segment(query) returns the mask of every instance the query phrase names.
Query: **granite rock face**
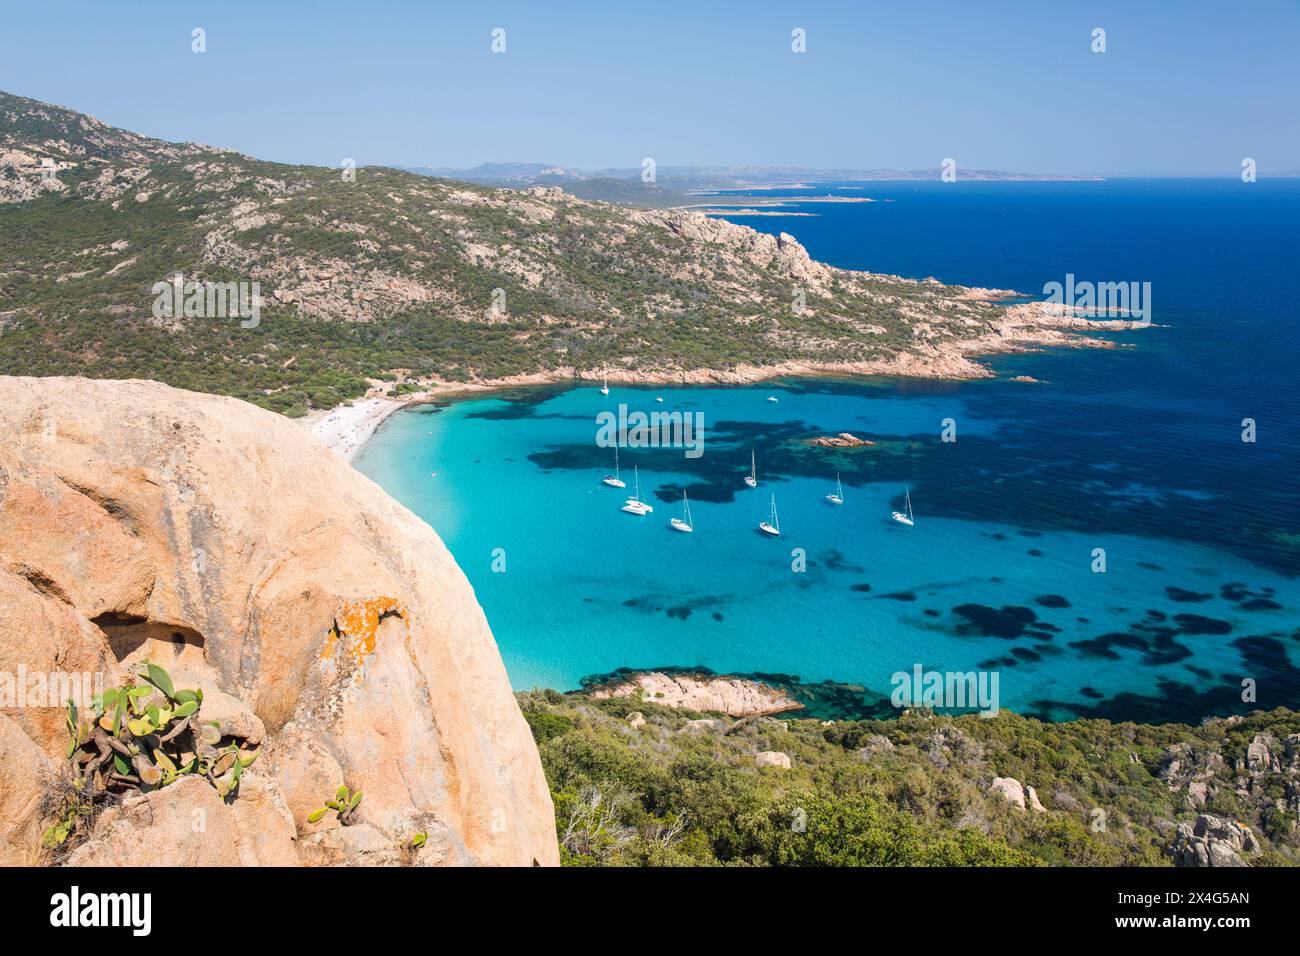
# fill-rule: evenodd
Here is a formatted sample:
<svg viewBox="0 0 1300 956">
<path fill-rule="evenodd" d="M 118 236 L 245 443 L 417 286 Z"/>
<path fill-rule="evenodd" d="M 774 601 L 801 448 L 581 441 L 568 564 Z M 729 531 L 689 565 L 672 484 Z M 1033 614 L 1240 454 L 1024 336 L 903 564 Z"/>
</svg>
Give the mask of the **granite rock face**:
<svg viewBox="0 0 1300 956">
<path fill-rule="evenodd" d="M 1192 823 L 1179 823 L 1173 851 L 1174 865 L 1196 867 L 1239 867 L 1250 866 L 1243 857 L 1258 850 L 1259 846 L 1251 829 L 1240 823 L 1201 813 Z"/>
<path fill-rule="evenodd" d="M 218 860 L 200 853 L 192 862 L 286 862 L 286 847 L 302 862 L 348 863 L 385 857 L 383 845 L 406 846 L 417 831 L 437 835 L 438 857 L 450 863 L 522 865 L 558 863 L 552 805 L 532 736 L 518 709 L 490 630 L 466 579 L 435 532 L 290 420 L 234 399 L 191 393 L 148 382 L 47 378 L 0 378 L 0 673 L 48 676 L 47 700 L 0 699 L 0 721 L 49 763 L 0 752 L 0 780 L 15 781 L 15 813 L 0 831 L 6 860 L 34 855 L 46 819 L 26 784 L 65 759 L 62 675 L 88 675 L 110 687 L 120 683 L 148 657 L 202 689 L 215 719 L 261 742 L 262 756 L 245 779 L 259 799 L 205 802 L 207 826 L 239 847 L 258 843 L 257 851 Z M 159 860 L 193 835 L 175 784 L 102 815 L 82 854 L 86 862 L 133 862 L 123 841 L 149 840 Z M 305 842 L 326 825 L 308 825 L 305 818 L 342 783 L 366 793 L 356 821 L 370 828 L 363 839 Z"/>
</svg>

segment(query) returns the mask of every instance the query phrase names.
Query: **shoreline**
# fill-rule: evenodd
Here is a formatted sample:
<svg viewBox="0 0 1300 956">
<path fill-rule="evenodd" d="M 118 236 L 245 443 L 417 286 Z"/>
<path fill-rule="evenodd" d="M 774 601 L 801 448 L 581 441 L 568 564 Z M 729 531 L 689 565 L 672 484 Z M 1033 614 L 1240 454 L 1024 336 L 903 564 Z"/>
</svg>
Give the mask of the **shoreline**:
<svg viewBox="0 0 1300 956">
<path fill-rule="evenodd" d="M 548 373 L 532 373 L 472 383 L 434 383 L 420 391 L 401 396 L 375 394 L 380 386 L 373 387 L 364 397 L 328 409 L 316 410 L 296 420 L 320 442 L 350 463 L 383 422 L 396 412 L 413 405 L 426 404 L 463 395 L 481 394 L 517 388 L 553 384 L 571 376 Z"/>
<path fill-rule="evenodd" d="M 976 359 L 988 356 L 1034 352 L 1052 348 L 1120 348 L 1111 339 L 1088 336 L 1084 332 L 1116 332 L 1140 326 L 1128 320 L 1091 320 L 1072 315 L 1044 313 L 1039 301 L 1006 306 L 1007 319 L 986 335 L 912 352 L 900 352 L 889 358 L 854 362 L 789 361 L 767 366 L 737 366 L 733 368 L 653 371 L 607 370 L 609 382 L 624 385 L 700 385 L 747 386 L 782 378 L 913 378 L 952 381 L 972 381 L 997 377 L 995 373 Z M 315 438 L 350 463 L 387 418 L 406 407 L 466 396 L 480 396 L 509 389 L 569 383 L 574 387 L 599 381 L 597 372 L 565 367 L 551 370 L 466 383 L 431 383 L 420 391 L 401 396 L 379 394 L 389 383 L 376 381 L 364 397 L 328 409 L 316 410 L 297 420 Z M 997 290 L 970 290 L 980 294 Z"/>
</svg>

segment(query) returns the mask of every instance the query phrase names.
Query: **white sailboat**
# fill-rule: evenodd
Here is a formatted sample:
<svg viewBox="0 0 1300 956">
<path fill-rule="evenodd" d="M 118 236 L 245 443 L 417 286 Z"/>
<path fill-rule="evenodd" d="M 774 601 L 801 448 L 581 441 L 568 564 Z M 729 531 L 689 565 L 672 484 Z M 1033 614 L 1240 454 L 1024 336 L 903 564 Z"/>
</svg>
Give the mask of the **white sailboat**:
<svg viewBox="0 0 1300 956">
<path fill-rule="evenodd" d="M 779 521 L 776 508 L 774 495 L 771 496 L 771 507 L 769 520 L 762 522 L 758 525 L 760 531 L 771 536 L 780 537 Z"/>
<path fill-rule="evenodd" d="M 607 380 L 607 374 L 603 372 L 602 375 L 602 386 L 600 391 L 603 396 L 609 396 L 609 390 Z"/>
<path fill-rule="evenodd" d="M 627 499 L 621 509 L 622 511 L 639 516 L 643 516 L 653 512 L 653 507 L 646 503 L 640 500 L 639 483 L 639 472 L 634 465 L 635 490 L 635 494 Z"/>
<path fill-rule="evenodd" d="M 842 505 L 844 502 L 842 490 L 842 486 L 839 473 L 837 473 L 837 489 L 835 493 L 830 493 L 825 496 L 826 501 L 833 505 Z"/>
<path fill-rule="evenodd" d="M 908 526 L 914 526 L 914 521 L 912 507 L 910 500 L 910 489 L 905 492 L 906 512 L 892 511 L 892 519 Z"/>
<path fill-rule="evenodd" d="M 693 526 L 687 494 L 683 489 L 683 506 L 684 512 L 681 518 L 675 517 L 670 520 L 670 526 L 675 530 L 680 532 L 689 533 L 693 532 Z"/>
<path fill-rule="evenodd" d="M 616 444 L 614 449 L 615 465 L 615 471 L 613 475 L 606 474 L 602 479 L 602 483 L 608 486 L 618 488 L 625 488 L 625 483 L 619 476 L 618 448 Z"/>
<path fill-rule="evenodd" d="M 754 450 L 751 450 L 751 473 L 743 479 L 748 488 L 757 488 L 756 469 L 756 462 Z"/>
</svg>

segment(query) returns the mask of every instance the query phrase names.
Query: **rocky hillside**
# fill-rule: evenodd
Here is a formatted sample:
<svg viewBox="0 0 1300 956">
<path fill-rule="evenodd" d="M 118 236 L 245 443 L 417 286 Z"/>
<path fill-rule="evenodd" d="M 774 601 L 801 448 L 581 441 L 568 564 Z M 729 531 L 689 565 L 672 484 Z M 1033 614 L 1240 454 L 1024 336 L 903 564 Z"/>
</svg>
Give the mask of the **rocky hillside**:
<svg viewBox="0 0 1300 956">
<path fill-rule="evenodd" d="M 380 863 L 533 865 L 557 862 L 553 812 L 537 753 L 515 701 L 488 625 L 463 575 L 434 531 L 285 418 L 229 398 L 187 393 L 149 382 L 0 378 L 0 864 L 60 860 L 89 865 L 195 865 Z M 342 786 L 364 796 L 347 814 L 323 813 Z M 120 688 L 131 700 L 115 708 L 104 695 Z M 77 687 L 83 692 L 74 713 L 64 707 Z"/>
<path fill-rule="evenodd" d="M 114 128 L 69 110 L 0 92 L 0 373 L 154 379 L 189 388 L 233 395 L 294 415 L 363 393 L 368 382 L 482 381 L 517 375 L 563 377 L 609 369 L 612 377 L 668 380 L 753 378 L 778 371 L 837 370 L 966 376 L 982 374 L 971 355 L 1029 344 L 1062 344 L 1080 321 L 990 305 L 990 292 L 834 269 L 812 260 L 792 235 L 775 237 L 686 210 L 637 210 L 574 198 L 555 188 L 495 189 L 376 167 L 351 170 L 280 165 L 194 144 L 170 144 Z M 258 282 L 263 304 L 255 327 L 212 315 L 155 316 L 153 286 L 178 273 L 188 282 Z"/>
<path fill-rule="evenodd" d="M 890 720 L 828 721 L 751 716 L 739 718 L 666 706 L 651 685 L 641 699 L 538 692 L 517 695 L 536 738 L 554 798 L 564 863 L 575 865 L 909 865 L 1294 866 L 1300 863 L 1300 714 L 1285 709 L 1206 721 L 1202 726 L 1130 724 L 1091 719 L 1051 725 L 1005 712 L 994 718 L 937 716 L 918 710 Z"/>
</svg>

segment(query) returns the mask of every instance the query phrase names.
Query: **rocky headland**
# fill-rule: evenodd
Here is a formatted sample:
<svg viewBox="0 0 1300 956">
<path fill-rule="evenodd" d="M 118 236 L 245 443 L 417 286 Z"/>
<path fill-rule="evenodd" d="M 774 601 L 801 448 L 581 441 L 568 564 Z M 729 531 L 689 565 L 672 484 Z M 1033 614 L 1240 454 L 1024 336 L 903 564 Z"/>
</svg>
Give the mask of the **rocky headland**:
<svg viewBox="0 0 1300 956">
<path fill-rule="evenodd" d="M 1006 304 L 1016 293 L 837 268 L 812 258 L 794 234 L 770 234 L 688 209 L 637 209 L 574 197 L 555 187 L 496 189 L 370 166 L 344 178 L 339 170 L 278 164 L 195 144 L 172 144 L 111 127 L 72 110 L 0 92 L 0 225 L 8 239 L 0 299 L 0 373 L 162 379 L 237 397 L 298 417 L 362 398 L 377 380 L 405 386 L 400 391 L 501 387 L 513 381 L 611 381 L 738 384 L 785 376 L 872 375 L 966 378 L 989 376 L 981 355 L 1062 346 L 1109 346 L 1092 332 L 1129 328 L 1126 321 L 1095 322 L 1064 309 L 1052 314 L 1035 303 Z M 150 289 L 178 273 L 193 283 L 234 280 L 256 285 L 261 308 L 254 327 L 214 314 L 160 318 Z M 105 220 L 115 224 L 107 237 L 96 232 Z"/>
</svg>

